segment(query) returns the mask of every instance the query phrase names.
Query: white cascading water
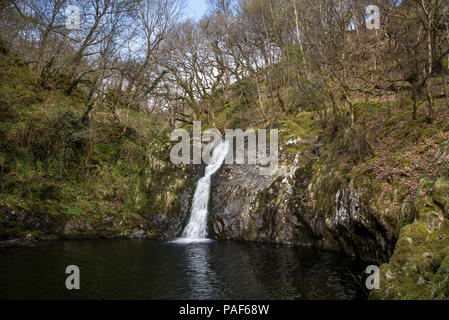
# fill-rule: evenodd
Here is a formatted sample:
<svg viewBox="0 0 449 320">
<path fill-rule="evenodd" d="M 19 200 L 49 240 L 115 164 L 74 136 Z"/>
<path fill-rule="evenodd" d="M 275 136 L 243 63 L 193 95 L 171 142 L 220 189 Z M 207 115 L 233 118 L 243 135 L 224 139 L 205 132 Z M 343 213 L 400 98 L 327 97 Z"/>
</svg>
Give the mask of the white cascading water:
<svg viewBox="0 0 449 320">
<path fill-rule="evenodd" d="M 211 178 L 214 173 L 221 167 L 229 150 L 229 141 L 226 140 L 222 142 L 213 150 L 210 164 L 206 167 L 204 176 L 198 181 L 196 190 L 193 199 L 190 219 L 182 235 L 185 240 L 199 240 L 206 239 L 207 235 L 207 225 L 208 205 L 210 196 Z"/>
</svg>

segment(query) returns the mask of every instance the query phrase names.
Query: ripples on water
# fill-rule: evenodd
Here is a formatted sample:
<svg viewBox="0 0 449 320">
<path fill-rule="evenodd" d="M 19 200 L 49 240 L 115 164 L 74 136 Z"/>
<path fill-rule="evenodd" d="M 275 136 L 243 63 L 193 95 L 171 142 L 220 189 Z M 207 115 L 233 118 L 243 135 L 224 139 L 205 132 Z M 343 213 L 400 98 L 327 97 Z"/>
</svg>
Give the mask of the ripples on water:
<svg viewBox="0 0 449 320">
<path fill-rule="evenodd" d="M 206 241 L 196 242 L 181 241 L 173 242 L 160 242 L 140 240 L 76 240 L 42 243 L 34 247 L 10 249 L 0 249 L 0 298 L 5 299 L 184 299 L 350 299 L 365 298 L 353 277 L 361 274 L 359 265 L 355 260 L 339 254 L 321 251 L 305 247 L 233 242 Z M 80 267 L 81 290 L 68 291 L 65 287 L 65 267 L 73 264 Z"/>
</svg>

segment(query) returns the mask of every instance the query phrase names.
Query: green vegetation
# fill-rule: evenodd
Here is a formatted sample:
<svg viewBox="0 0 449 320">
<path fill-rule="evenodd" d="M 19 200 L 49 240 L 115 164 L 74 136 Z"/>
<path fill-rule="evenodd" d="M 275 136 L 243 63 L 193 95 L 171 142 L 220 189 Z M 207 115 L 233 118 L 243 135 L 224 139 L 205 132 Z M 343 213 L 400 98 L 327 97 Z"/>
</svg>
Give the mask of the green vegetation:
<svg viewBox="0 0 449 320">
<path fill-rule="evenodd" d="M 417 211 L 417 219 L 412 223 L 402 228 L 399 239 L 396 245 L 395 251 L 388 264 L 381 265 L 381 289 L 372 293 L 371 298 L 394 299 L 449 299 L 449 267 L 448 263 L 449 251 L 449 241 L 448 237 L 449 227 L 449 221 L 443 217 L 442 209 L 434 202 L 431 192 L 432 181 L 423 179 L 420 192 L 415 201 L 415 207 Z"/>
<path fill-rule="evenodd" d="M 150 223 L 152 214 L 164 213 L 168 214 L 177 207 L 178 192 L 186 179 L 183 169 L 173 167 L 167 158 L 169 147 L 162 139 L 150 144 L 154 138 L 153 127 L 157 116 L 145 116 L 133 110 L 118 110 L 114 115 L 104 106 L 99 106 L 92 112 L 88 126 L 82 123 L 83 102 L 86 95 L 81 89 L 68 96 L 51 81 L 42 86 L 34 84 L 34 73 L 26 64 L 10 52 L 0 54 L 0 95 L 1 99 L 0 144 L 0 206 L 3 213 L 0 217 L 0 239 L 5 240 L 24 237 L 29 234 L 42 238 L 46 235 L 79 235 L 77 231 L 63 226 L 82 223 L 80 230 L 84 235 L 99 236 L 127 236 L 136 228 L 146 230 L 146 236 L 153 236 L 155 231 Z M 157 162 L 148 163 L 146 156 L 157 157 Z"/>
</svg>

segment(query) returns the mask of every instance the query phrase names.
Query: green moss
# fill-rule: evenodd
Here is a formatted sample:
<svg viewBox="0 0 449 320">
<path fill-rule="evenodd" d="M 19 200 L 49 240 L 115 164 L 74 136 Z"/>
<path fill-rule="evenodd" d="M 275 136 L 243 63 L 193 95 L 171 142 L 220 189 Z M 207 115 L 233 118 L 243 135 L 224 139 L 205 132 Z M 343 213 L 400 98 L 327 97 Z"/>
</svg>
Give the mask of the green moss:
<svg viewBox="0 0 449 320">
<path fill-rule="evenodd" d="M 420 138 L 423 139 L 429 138 L 435 136 L 437 132 L 435 128 L 431 127 L 432 128 L 427 128 L 422 130 L 420 133 Z"/>
<path fill-rule="evenodd" d="M 25 222 L 18 224 L 8 220 L 0 222 L 0 239 L 18 237 L 30 232 L 59 233 L 67 221 L 85 221 L 93 226 L 93 230 L 85 232 L 112 235 L 131 230 L 143 224 L 142 216 L 146 217 L 175 210 L 177 199 L 186 179 L 183 169 L 171 165 L 169 156 L 168 132 L 152 145 L 151 150 L 146 149 L 159 131 L 160 115 L 146 115 L 129 109 L 124 119 L 117 120 L 108 107 L 99 104 L 90 112 L 90 126 L 83 125 L 81 118 L 87 93 L 81 86 L 68 97 L 59 85 L 64 83 L 64 75 L 57 75 L 55 79 L 49 79 L 45 86 L 35 85 L 36 75 L 21 61 L 8 52 L 0 57 L 0 168 L 1 180 L 0 189 L 1 209 L 3 205 L 22 213 Z M 155 201 L 159 194 L 160 202 Z M 111 217 L 104 220 L 103 216 Z"/>
<path fill-rule="evenodd" d="M 446 253 L 446 257 L 445 258 L 441 263 L 441 264 L 438 269 L 433 280 L 435 282 L 441 282 L 445 280 L 449 273 L 449 254 Z"/>
<path fill-rule="evenodd" d="M 447 259 L 449 252 L 449 221 L 443 217 L 442 209 L 437 206 L 430 195 L 435 189 L 435 183 L 430 179 L 426 178 L 421 181 L 414 204 L 418 219 L 413 223 L 402 228 L 394 253 L 389 262 L 381 266 L 381 289 L 371 294 L 371 299 L 443 299 L 448 297 L 448 276 L 446 272 L 449 266 Z M 445 180 L 440 178 L 439 186 L 444 188 Z"/>
<path fill-rule="evenodd" d="M 300 111 L 296 116 L 289 119 L 282 120 L 279 122 L 281 129 L 281 135 L 284 139 L 288 139 L 292 136 L 305 140 L 315 137 L 319 135 L 319 129 L 315 120 L 312 112 Z"/>
<path fill-rule="evenodd" d="M 375 119 L 378 115 L 380 113 L 386 110 L 386 106 L 384 103 L 376 101 L 369 101 L 371 102 L 366 102 L 358 103 L 354 106 L 354 110 L 355 114 L 358 119 L 362 118 L 366 120 L 370 119 L 371 120 Z M 388 126 L 392 124 L 387 122 L 387 126 Z M 391 120 L 388 120 L 394 122 L 394 120 L 389 119 Z"/>
<path fill-rule="evenodd" d="M 440 177 L 435 183 L 432 190 L 432 195 L 433 199 L 444 211 L 446 218 L 449 218 L 449 178 L 447 177 Z"/>
<path fill-rule="evenodd" d="M 404 156 L 402 151 L 394 153 L 391 157 L 391 161 L 392 165 L 402 168 L 405 168 L 410 167 L 411 163 L 412 163 L 410 159 L 406 156 Z"/>
<path fill-rule="evenodd" d="M 84 214 L 85 213 L 77 208 L 75 208 L 69 207 L 67 210 L 67 214 L 73 217 L 78 217 Z"/>
</svg>

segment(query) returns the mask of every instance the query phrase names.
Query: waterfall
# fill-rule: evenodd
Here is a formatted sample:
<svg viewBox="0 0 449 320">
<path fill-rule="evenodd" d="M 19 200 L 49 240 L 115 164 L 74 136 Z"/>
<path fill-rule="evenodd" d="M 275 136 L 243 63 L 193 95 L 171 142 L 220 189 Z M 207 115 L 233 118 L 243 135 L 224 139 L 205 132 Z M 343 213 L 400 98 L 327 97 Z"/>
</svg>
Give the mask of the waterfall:
<svg viewBox="0 0 449 320">
<path fill-rule="evenodd" d="M 185 240 L 197 240 L 206 239 L 207 235 L 207 225 L 208 205 L 210 196 L 211 178 L 214 173 L 217 172 L 223 163 L 229 150 L 229 141 L 225 140 L 220 143 L 213 151 L 210 163 L 205 170 L 205 175 L 198 181 L 196 190 L 193 199 L 190 219 L 182 235 Z"/>
</svg>

